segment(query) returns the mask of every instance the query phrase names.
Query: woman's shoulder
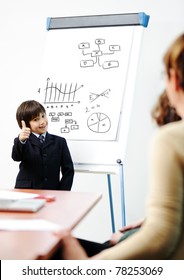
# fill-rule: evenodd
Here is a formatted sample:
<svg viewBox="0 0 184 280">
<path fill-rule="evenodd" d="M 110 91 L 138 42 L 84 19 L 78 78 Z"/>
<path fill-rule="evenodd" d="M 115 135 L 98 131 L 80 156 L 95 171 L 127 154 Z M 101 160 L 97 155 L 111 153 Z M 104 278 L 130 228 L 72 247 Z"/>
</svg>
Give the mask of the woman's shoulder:
<svg viewBox="0 0 184 280">
<path fill-rule="evenodd" d="M 159 128 L 156 134 L 157 137 L 176 137 L 177 135 L 183 137 L 184 137 L 184 122 L 183 120 L 179 120 L 181 121 L 178 121 L 166 124 Z"/>
<path fill-rule="evenodd" d="M 177 122 L 170 123 L 159 128 L 157 132 L 155 134 L 152 141 L 152 147 L 153 149 L 153 145 L 156 149 L 168 150 L 170 152 L 172 147 L 173 152 L 177 153 L 183 151 L 182 154 L 184 153 L 184 121 L 175 121 Z"/>
</svg>

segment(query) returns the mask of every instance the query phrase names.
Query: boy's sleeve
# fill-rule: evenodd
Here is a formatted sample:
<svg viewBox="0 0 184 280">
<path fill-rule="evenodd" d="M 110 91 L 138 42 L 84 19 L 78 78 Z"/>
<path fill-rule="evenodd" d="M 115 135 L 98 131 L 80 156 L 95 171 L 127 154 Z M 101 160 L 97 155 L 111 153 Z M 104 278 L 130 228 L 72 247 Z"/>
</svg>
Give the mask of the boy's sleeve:
<svg viewBox="0 0 184 280">
<path fill-rule="evenodd" d="M 12 150 L 12 159 L 15 161 L 21 161 L 23 159 L 24 149 L 25 151 L 25 146 L 26 142 L 20 142 L 19 138 L 18 137 L 14 139 L 14 144 Z"/>
<path fill-rule="evenodd" d="M 74 173 L 74 169 L 73 162 L 71 156 L 66 140 L 64 138 L 63 147 L 62 151 L 63 151 L 61 163 L 61 167 L 62 177 L 60 182 L 60 186 L 62 190 L 71 190 L 72 185 L 73 181 Z"/>
</svg>

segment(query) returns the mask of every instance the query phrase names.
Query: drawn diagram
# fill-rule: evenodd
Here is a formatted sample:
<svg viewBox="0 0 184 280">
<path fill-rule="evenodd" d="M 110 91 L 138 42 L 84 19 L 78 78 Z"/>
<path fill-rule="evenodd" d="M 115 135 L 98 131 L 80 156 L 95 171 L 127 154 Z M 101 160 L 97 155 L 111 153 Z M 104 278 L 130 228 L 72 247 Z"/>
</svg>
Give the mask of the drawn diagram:
<svg viewBox="0 0 184 280">
<path fill-rule="evenodd" d="M 78 130 L 79 128 L 79 124 L 78 126 L 77 121 L 72 118 L 72 112 L 58 112 L 51 111 L 53 112 L 49 112 L 48 115 L 50 117 L 51 122 L 61 122 L 63 119 L 64 123 L 64 126 L 60 128 L 61 133 L 68 133 L 72 130 Z"/>
<path fill-rule="evenodd" d="M 64 103 L 78 103 L 81 101 L 76 101 L 76 92 L 80 90 L 83 86 L 83 85 L 78 86 L 77 83 L 73 85 L 72 82 L 69 86 L 67 83 L 63 84 L 61 82 L 58 86 L 57 83 L 50 82 L 50 78 L 47 78 L 46 88 L 45 89 L 45 93 L 44 104 L 48 104 L 55 103 L 53 104 Z"/>
<path fill-rule="evenodd" d="M 75 130 L 79 130 L 79 126 L 76 121 L 75 121 L 71 119 L 65 119 L 65 127 L 63 127 L 60 129 L 61 133 L 69 133 L 72 129 L 73 131 Z"/>
<path fill-rule="evenodd" d="M 97 89 L 90 91 L 88 88 L 86 92 L 86 86 L 72 83 L 68 84 L 63 82 L 55 83 L 49 78 L 46 79 L 46 85 L 41 92 L 41 87 L 37 92 L 42 93 L 41 99 L 46 108 L 47 114 L 54 128 L 57 129 L 57 133 L 66 134 L 72 139 L 73 135 L 78 135 L 81 130 L 86 132 L 91 131 L 95 135 L 99 134 L 104 134 L 110 131 L 111 127 L 111 117 L 107 116 L 103 111 L 105 103 L 104 103 L 107 99 L 106 105 L 109 107 L 111 103 L 110 98 L 111 89 L 107 88 L 99 92 Z M 81 93 L 80 90 L 84 90 Z"/>
<path fill-rule="evenodd" d="M 94 110 L 99 109 L 101 110 L 101 106 L 104 102 L 104 99 L 109 99 L 111 90 L 112 89 L 108 88 L 103 91 L 99 93 L 91 92 L 82 93 L 82 96 L 78 95 L 78 99 L 76 93 L 80 91 L 84 86 L 78 86 L 76 82 L 75 86 L 72 82 L 69 86 L 67 83 L 55 83 L 50 81 L 50 78 L 46 78 L 46 86 L 44 87 L 42 103 L 46 106 L 47 113 L 50 119 L 51 123 L 55 124 L 57 128 L 59 123 L 59 129 L 60 133 L 64 133 L 71 134 L 71 132 L 80 131 L 81 123 L 82 121 L 82 127 L 86 122 L 86 129 L 88 129 L 95 134 L 99 133 L 107 133 L 111 128 L 111 121 L 109 117 L 102 112 L 94 113 Z M 89 102 L 90 103 L 94 104 L 88 107 Z M 86 118 L 81 118 L 81 113 L 84 117 Z M 40 94 L 41 89 L 37 90 Z M 83 97 L 86 93 L 86 98 Z M 84 113 L 88 114 L 85 117 Z M 91 109 L 93 112 L 90 113 Z M 74 107 L 77 106 L 77 108 Z"/>
<path fill-rule="evenodd" d="M 111 124 L 109 117 L 105 114 L 101 113 L 94 113 L 90 115 L 87 122 L 88 128 L 92 131 L 98 133 L 105 133 L 110 130 Z"/>
<path fill-rule="evenodd" d="M 115 52 L 120 51 L 121 49 L 119 45 L 109 45 L 109 49 L 108 52 L 103 52 L 101 49 L 102 47 L 105 43 L 105 39 L 96 39 L 95 42 L 98 48 L 97 50 L 91 50 L 93 51 L 89 52 L 90 47 L 90 43 L 86 42 L 80 43 L 78 46 L 78 48 L 82 50 L 82 54 L 85 56 L 89 56 L 89 59 L 80 61 L 80 67 L 92 67 L 96 64 L 104 69 L 116 68 L 119 67 L 119 62 L 116 60 L 112 60 L 102 61 L 102 59 L 103 57 L 115 54 Z"/>
<path fill-rule="evenodd" d="M 79 126 L 76 121 L 73 117 L 73 113 L 72 109 L 74 105 L 74 104 L 79 105 L 81 101 L 77 100 L 76 102 L 76 92 L 80 90 L 83 86 L 84 85 L 78 86 L 77 84 L 73 85 L 72 82 L 68 87 L 67 83 L 64 84 L 60 83 L 58 87 L 57 83 L 50 82 L 50 78 L 47 78 L 46 82 L 46 86 L 43 92 L 43 101 L 42 101 L 46 106 L 47 113 L 52 123 L 62 123 L 63 125 L 60 129 L 61 134 L 62 133 L 68 133 L 72 130 L 78 130 Z M 41 89 L 37 90 L 40 94 Z"/>
<path fill-rule="evenodd" d="M 90 93 L 89 100 L 90 98 L 90 102 L 93 102 L 99 98 L 102 97 L 108 98 L 108 96 L 111 90 L 109 89 L 106 90 L 99 94 L 95 93 Z"/>
<path fill-rule="evenodd" d="M 58 135 L 64 135 L 71 143 L 79 141 L 116 141 L 119 134 L 120 125 L 124 123 L 124 113 L 130 109 L 124 104 L 129 97 L 129 93 L 125 96 L 129 80 L 129 75 L 134 75 L 134 57 L 130 56 L 134 45 L 134 32 L 135 27 L 121 27 L 115 28 L 110 26 L 107 28 L 72 28 L 67 31 L 65 28 L 53 32 L 49 32 L 46 48 L 44 55 L 40 80 L 40 94 L 37 93 L 37 99 L 42 103 L 46 110 L 49 121 L 49 129 L 51 133 Z M 138 51 L 135 45 L 135 53 Z M 134 86 L 130 81 L 130 87 Z"/>
</svg>

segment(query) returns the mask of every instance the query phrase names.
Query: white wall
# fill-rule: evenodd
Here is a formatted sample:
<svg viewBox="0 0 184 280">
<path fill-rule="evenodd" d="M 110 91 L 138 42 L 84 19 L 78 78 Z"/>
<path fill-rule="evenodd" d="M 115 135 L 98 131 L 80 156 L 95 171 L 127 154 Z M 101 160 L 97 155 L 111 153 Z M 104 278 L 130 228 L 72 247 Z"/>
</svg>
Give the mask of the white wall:
<svg viewBox="0 0 184 280">
<path fill-rule="evenodd" d="M 144 12 L 150 15 L 149 26 L 144 32 L 134 98 L 125 166 L 125 188 L 127 223 L 131 222 L 145 215 L 144 203 L 148 192 L 148 147 L 151 136 L 155 128 L 150 117 L 150 111 L 157 97 L 164 88 L 164 82 L 161 78 L 162 67 L 162 57 L 168 45 L 178 35 L 183 32 L 184 20 L 183 16 L 184 4 L 183 0 L 177 0 L 170 2 L 166 0 L 130 0 L 126 1 L 118 0 L 92 0 L 88 1 L 84 0 L 49 0 L 8 0 L 0 2 L 0 76 L 1 94 L 0 127 L 1 131 L 0 146 L 0 189 L 13 188 L 19 165 L 11 160 L 11 151 L 14 137 L 18 135 L 19 131 L 15 118 L 15 113 L 18 105 L 23 101 L 31 98 L 33 93 L 37 92 L 39 85 L 39 78 L 42 60 L 42 56 L 46 42 L 47 35 L 46 26 L 46 18 L 60 16 L 127 13 L 138 12 Z M 107 180 L 105 175 L 76 174 L 73 187 L 73 191 L 99 191 L 103 193 L 104 198 L 75 230 L 75 235 L 96 240 L 103 240 L 109 237 L 111 229 L 107 191 Z M 119 178 L 113 177 L 113 188 L 117 229 L 121 224 L 119 193 Z"/>
</svg>

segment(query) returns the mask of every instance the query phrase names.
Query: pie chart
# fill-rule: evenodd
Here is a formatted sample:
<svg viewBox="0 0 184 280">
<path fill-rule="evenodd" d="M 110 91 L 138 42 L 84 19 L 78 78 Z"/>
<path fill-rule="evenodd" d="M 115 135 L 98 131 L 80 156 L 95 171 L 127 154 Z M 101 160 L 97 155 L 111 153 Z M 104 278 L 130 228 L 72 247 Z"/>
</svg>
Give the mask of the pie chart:
<svg viewBox="0 0 184 280">
<path fill-rule="evenodd" d="M 102 113 L 94 113 L 90 115 L 87 122 L 88 128 L 92 131 L 96 133 L 104 133 L 108 132 L 111 126 L 111 123 L 109 118 L 106 114 Z"/>
</svg>

